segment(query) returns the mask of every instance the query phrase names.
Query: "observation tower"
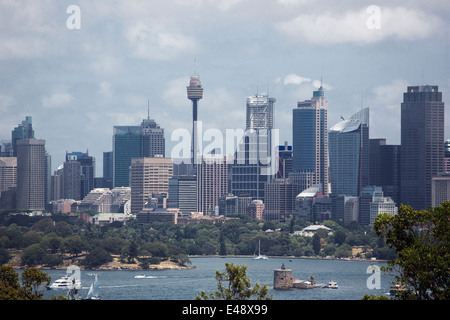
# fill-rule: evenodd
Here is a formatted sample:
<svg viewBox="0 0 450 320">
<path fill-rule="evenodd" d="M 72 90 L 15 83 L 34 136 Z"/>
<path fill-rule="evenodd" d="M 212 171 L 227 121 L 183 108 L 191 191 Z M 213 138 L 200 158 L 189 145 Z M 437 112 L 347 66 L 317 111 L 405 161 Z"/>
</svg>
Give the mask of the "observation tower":
<svg viewBox="0 0 450 320">
<path fill-rule="evenodd" d="M 194 164 L 197 159 L 196 158 L 198 152 L 197 147 L 197 112 L 198 102 L 203 96 L 203 89 L 201 85 L 200 78 L 198 75 L 190 76 L 190 82 L 187 88 L 187 93 L 188 99 L 192 101 L 193 111 L 193 128 L 192 132 L 191 155 L 191 163 Z"/>
</svg>

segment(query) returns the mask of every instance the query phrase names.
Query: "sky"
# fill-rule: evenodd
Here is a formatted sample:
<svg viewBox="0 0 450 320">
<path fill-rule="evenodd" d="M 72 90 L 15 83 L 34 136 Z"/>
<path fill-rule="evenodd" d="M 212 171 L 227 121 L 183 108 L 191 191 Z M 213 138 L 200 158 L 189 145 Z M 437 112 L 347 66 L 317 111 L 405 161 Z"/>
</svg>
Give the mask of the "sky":
<svg viewBox="0 0 450 320">
<path fill-rule="evenodd" d="M 52 157 L 53 170 L 63 163 L 66 151 L 87 151 L 97 159 L 97 177 L 102 176 L 102 153 L 112 150 L 113 125 L 138 125 L 146 118 L 149 104 L 150 116 L 165 130 L 167 158 L 179 140 L 172 141 L 172 133 L 178 129 L 191 130 L 192 106 L 186 95 L 189 77 L 195 73 L 201 77 L 204 95 L 199 104 L 198 117 L 203 123 L 203 130 L 212 129 L 224 130 L 245 128 L 245 105 L 247 96 L 266 93 L 275 98 L 275 128 L 279 128 L 280 144 L 292 143 L 292 111 L 299 101 L 308 100 L 322 82 L 328 104 L 328 128 L 366 106 L 370 108 L 370 138 L 386 138 L 388 144 L 400 144 L 400 105 L 408 85 L 437 84 L 445 102 L 449 103 L 450 85 L 450 19 L 450 4 L 446 0 L 408 1 L 254 0 L 205 0 L 129 1 L 0 0 L 0 140 L 10 140 L 12 130 L 27 116 L 32 116 L 35 138 L 46 139 L 46 148 Z M 450 137 L 448 107 L 445 113 L 445 138 Z"/>
</svg>

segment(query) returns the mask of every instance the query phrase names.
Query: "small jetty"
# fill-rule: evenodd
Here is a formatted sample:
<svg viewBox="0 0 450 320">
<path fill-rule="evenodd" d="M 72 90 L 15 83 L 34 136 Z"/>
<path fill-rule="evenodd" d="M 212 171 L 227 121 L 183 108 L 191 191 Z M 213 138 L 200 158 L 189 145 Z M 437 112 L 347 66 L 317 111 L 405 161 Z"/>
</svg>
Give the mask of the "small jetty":
<svg viewBox="0 0 450 320">
<path fill-rule="evenodd" d="M 291 269 L 286 269 L 283 263 L 280 269 L 274 269 L 274 283 L 273 288 L 277 290 L 300 289 L 326 288 L 329 286 L 322 284 L 317 284 L 313 276 L 310 276 L 309 280 L 304 280 L 294 279 L 293 274 Z"/>
</svg>

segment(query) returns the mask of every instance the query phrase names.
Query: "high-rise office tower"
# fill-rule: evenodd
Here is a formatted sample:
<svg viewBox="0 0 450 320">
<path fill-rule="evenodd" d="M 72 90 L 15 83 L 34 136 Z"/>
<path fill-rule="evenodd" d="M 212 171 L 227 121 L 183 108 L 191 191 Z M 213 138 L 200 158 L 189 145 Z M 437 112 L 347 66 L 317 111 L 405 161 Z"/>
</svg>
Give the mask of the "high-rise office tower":
<svg viewBox="0 0 450 320">
<path fill-rule="evenodd" d="M 30 138 L 34 138 L 34 131 L 32 127 L 32 118 L 31 116 L 27 116 L 25 120 L 20 124 L 12 130 L 12 140 L 13 156 L 17 158 L 17 140 L 22 139 Z"/>
<path fill-rule="evenodd" d="M 277 100 L 266 95 L 258 95 L 246 98 L 246 129 L 244 135 L 237 148 L 231 170 L 231 193 L 237 196 L 249 196 L 255 199 L 264 200 L 264 184 L 269 181 L 274 177 L 278 170 L 278 154 L 276 136 L 274 136 L 274 104 Z"/>
<path fill-rule="evenodd" d="M 369 169 L 368 165 L 369 157 L 368 124 L 368 119 L 369 109 L 365 108 L 351 117 L 351 119 L 342 121 L 332 127 L 329 132 L 329 145 L 331 188 L 333 195 L 359 196 L 363 187 L 369 184 Z"/>
<path fill-rule="evenodd" d="M 159 157 L 151 158 L 145 157 L 147 158 L 133 158 L 131 161 L 130 175 L 131 197 L 131 213 L 135 214 L 140 212 L 144 207 L 149 198 L 151 198 L 153 194 L 160 194 L 164 193 L 167 194 L 169 190 L 169 180 L 172 176 L 173 172 L 173 162 L 171 158 L 165 158 Z"/>
<path fill-rule="evenodd" d="M 168 201 L 171 208 L 179 208 L 181 212 L 187 214 L 193 212 L 197 212 L 197 180 L 195 175 L 174 175 L 169 181 L 169 197 Z"/>
<path fill-rule="evenodd" d="M 64 199 L 82 200 L 81 193 L 81 169 L 80 162 L 74 160 L 70 160 L 63 163 L 63 193 Z"/>
<path fill-rule="evenodd" d="M 317 90 L 313 92 L 313 96 L 310 100 L 306 100 L 297 104 L 297 108 L 293 110 L 293 167 L 294 171 L 301 175 L 305 176 L 302 180 L 308 181 L 309 185 L 302 186 L 302 189 L 312 187 L 310 186 L 320 184 L 324 195 L 328 195 L 328 168 L 329 164 L 328 153 L 328 136 L 327 119 L 328 103 L 324 95 L 324 90 L 322 86 Z"/>
<path fill-rule="evenodd" d="M 211 155 L 204 155 L 199 158 L 200 161 L 197 165 L 197 207 L 199 212 L 203 212 L 203 214 L 212 214 L 216 212 L 218 213 L 219 198 L 228 192 L 228 165 L 225 157 L 219 157 Z"/>
<path fill-rule="evenodd" d="M 113 131 L 113 187 L 129 186 L 129 169 L 132 158 L 151 157 L 165 157 L 165 146 L 164 129 L 159 126 L 155 121 L 149 117 L 143 120 L 140 126 L 114 126 Z"/>
<path fill-rule="evenodd" d="M 21 139 L 17 141 L 17 203 L 16 207 L 19 209 L 38 210 L 45 210 L 46 185 L 46 174 L 47 170 L 45 146 L 45 140 L 35 139 Z"/>
<path fill-rule="evenodd" d="M 273 98 L 271 98 L 267 95 L 261 95 L 257 94 L 254 96 L 248 97 L 246 103 L 246 129 L 272 129 L 274 125 L 274 103 L 277 101 Z"/>
<path fill-rule="evenodd" d="M 102 187 L 112 189 L 113 183 L 112 185 L 113 177 L 113 151 L 109 151 L 107 152 L 103 152 L 103 178 Z"/>
<path fill-rule="evenodd" d="M 132 158 L 138 158 L 142 157 L 142 130 L 141 126 L 114 126 L 113 133 L 113 187 L 126 187 L 130 186 L 129 181 L 129 177 L 130 173 L 129 168 L 130 167 Z"/>
<path fill-rule="evenodd" d="M 370 153 L 369 130 L 369 108 L 364 108 L 352 115 L 350 119 L 357 120 L 361 121 L 361 129 L 360 127 L 361 135 L 361 150 L 360 157 L 361 155 L 360 168 L 360 188 L 359 192 L 361 192 L 362 188 L 369 185 L 370 171 Z"/>
<path fill-rule="evenodd" d="M 15 157 L 2 157 L 4 158 L 0 158 L 0 197 L 2 191 L 6 191 L 9 188 L 15 186 L 17 183 L 17 158 Z"/>
<path fill-rule="evenodd" d="M 72 152 L 66 154 L 66 162 L 75 161 L 80 163 L 80 173 L 79 171 L 80 176 L 79 180 L 80 184 L 80 200 L 82 200 L 90 191 L 94 189 L 95 173 L 95 157 L 89 156 L 88 152 L 84 153 L 80 152 Z M 72 199 L 79 200 L 74 198 Z"/>
<path fill-rule="evenodd" d="M 164 129 L 159 126 L 154 119 L 150 119 L 150 117 L 148 114 L 148 118 L 143 120 L 141 124 L 142 129 L 143 141 L 142 139 L 143 147 L 143 157 L 151 157 L 160 156 L 165 157 L 165 144 Z"/>
<path fill-rule="evenodd" d="M 203 96 L 203 89 L 201 85 L 200 78 L 198 75 L 190 76 L 190 83 L 187 89 L 187 93 L 188 99 L 192 101 L 193 111 L 193 127 L 192 131 L 191 154 L 191 162 L 192 164 L 196 163 L 197 159 L 198 152 L 197 147 L 197 114 L 198 102 Z"/>
<path fill-rule="evenodd" d="M 432 177 L 444 171 L 444 111 L 445 107 L 442 98 L 442 92 L 438 92 L 438 86 L 434 85 L 423 85 L 419 86 L 408 86 L 407 91 L 403 95 L 403 100 L 401 106 L 401 204 L 410 205 L 416 210 L 426 209 L 432 205 Z"/>
<path fill-rule="evenodd" d="M 385 196 L 391 197 L 396 204 L 400 204 L 400 152 L 401 148 L 400 145 L 386 145 L 386 139 L 370 139 L 370 176 L 369 185 L 381 186 Z"/>
<path fill-rule="evenodd" d="M 272 220 L 282 222 L 286 222 L 287 219 L 294 216 L 296 211 L 295 200 L 300 191 L 297 184 L 292 182 L 288 179 L 273 179 L 272 181 L 265 184 L 264 217 L 265 220 Z"/>
</svg>

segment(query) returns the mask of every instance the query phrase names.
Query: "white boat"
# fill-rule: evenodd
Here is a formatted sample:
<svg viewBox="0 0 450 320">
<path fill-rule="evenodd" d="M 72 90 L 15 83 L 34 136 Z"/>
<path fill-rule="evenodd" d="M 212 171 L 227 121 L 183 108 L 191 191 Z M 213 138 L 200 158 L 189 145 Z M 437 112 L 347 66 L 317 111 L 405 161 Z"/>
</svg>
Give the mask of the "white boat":
<svg viewBox="0 0 450 320">
<path fill-rule="evenodd" d="M 99 286 L 98 281 L 97 274 L 94 274 L 94 280 L 90 287 L 89 291 L 86 298 L 88 300 L 99 300 L 99 295 L 98 290 Z"/>
<path fill-rule="evenodd" d="M 80 289 L 82 288 L 80 280 L 75 278 L 68 275 L 65 275 L 59 279 L 54 282 L 54 283 L 47 287 L 49 289 L 65 289 L 63 290 L 72 289 Z"/>
<path fill-rule="evenodd" d="M 328 284 L 328 288 L 334 289 L 338 289 L 338 285 L 337 282 L 333 281 L 330 281 Z"/>
<path fill-rule="evenodd" d="M 139 279 L 150 278 L 155 278 L 152 276 L 141 275 L 137 275 L 133 278 Z"/>
<path fill-rule="evenodd" d="M 261 255 L 260 250 L 260 239 L 259 241 L 258 252 L 258 256 L 257 256 L 252 259 L 257 260 L 268 260 L 269 258 L 267 256 L 263 255 Z"/>
</svg>

